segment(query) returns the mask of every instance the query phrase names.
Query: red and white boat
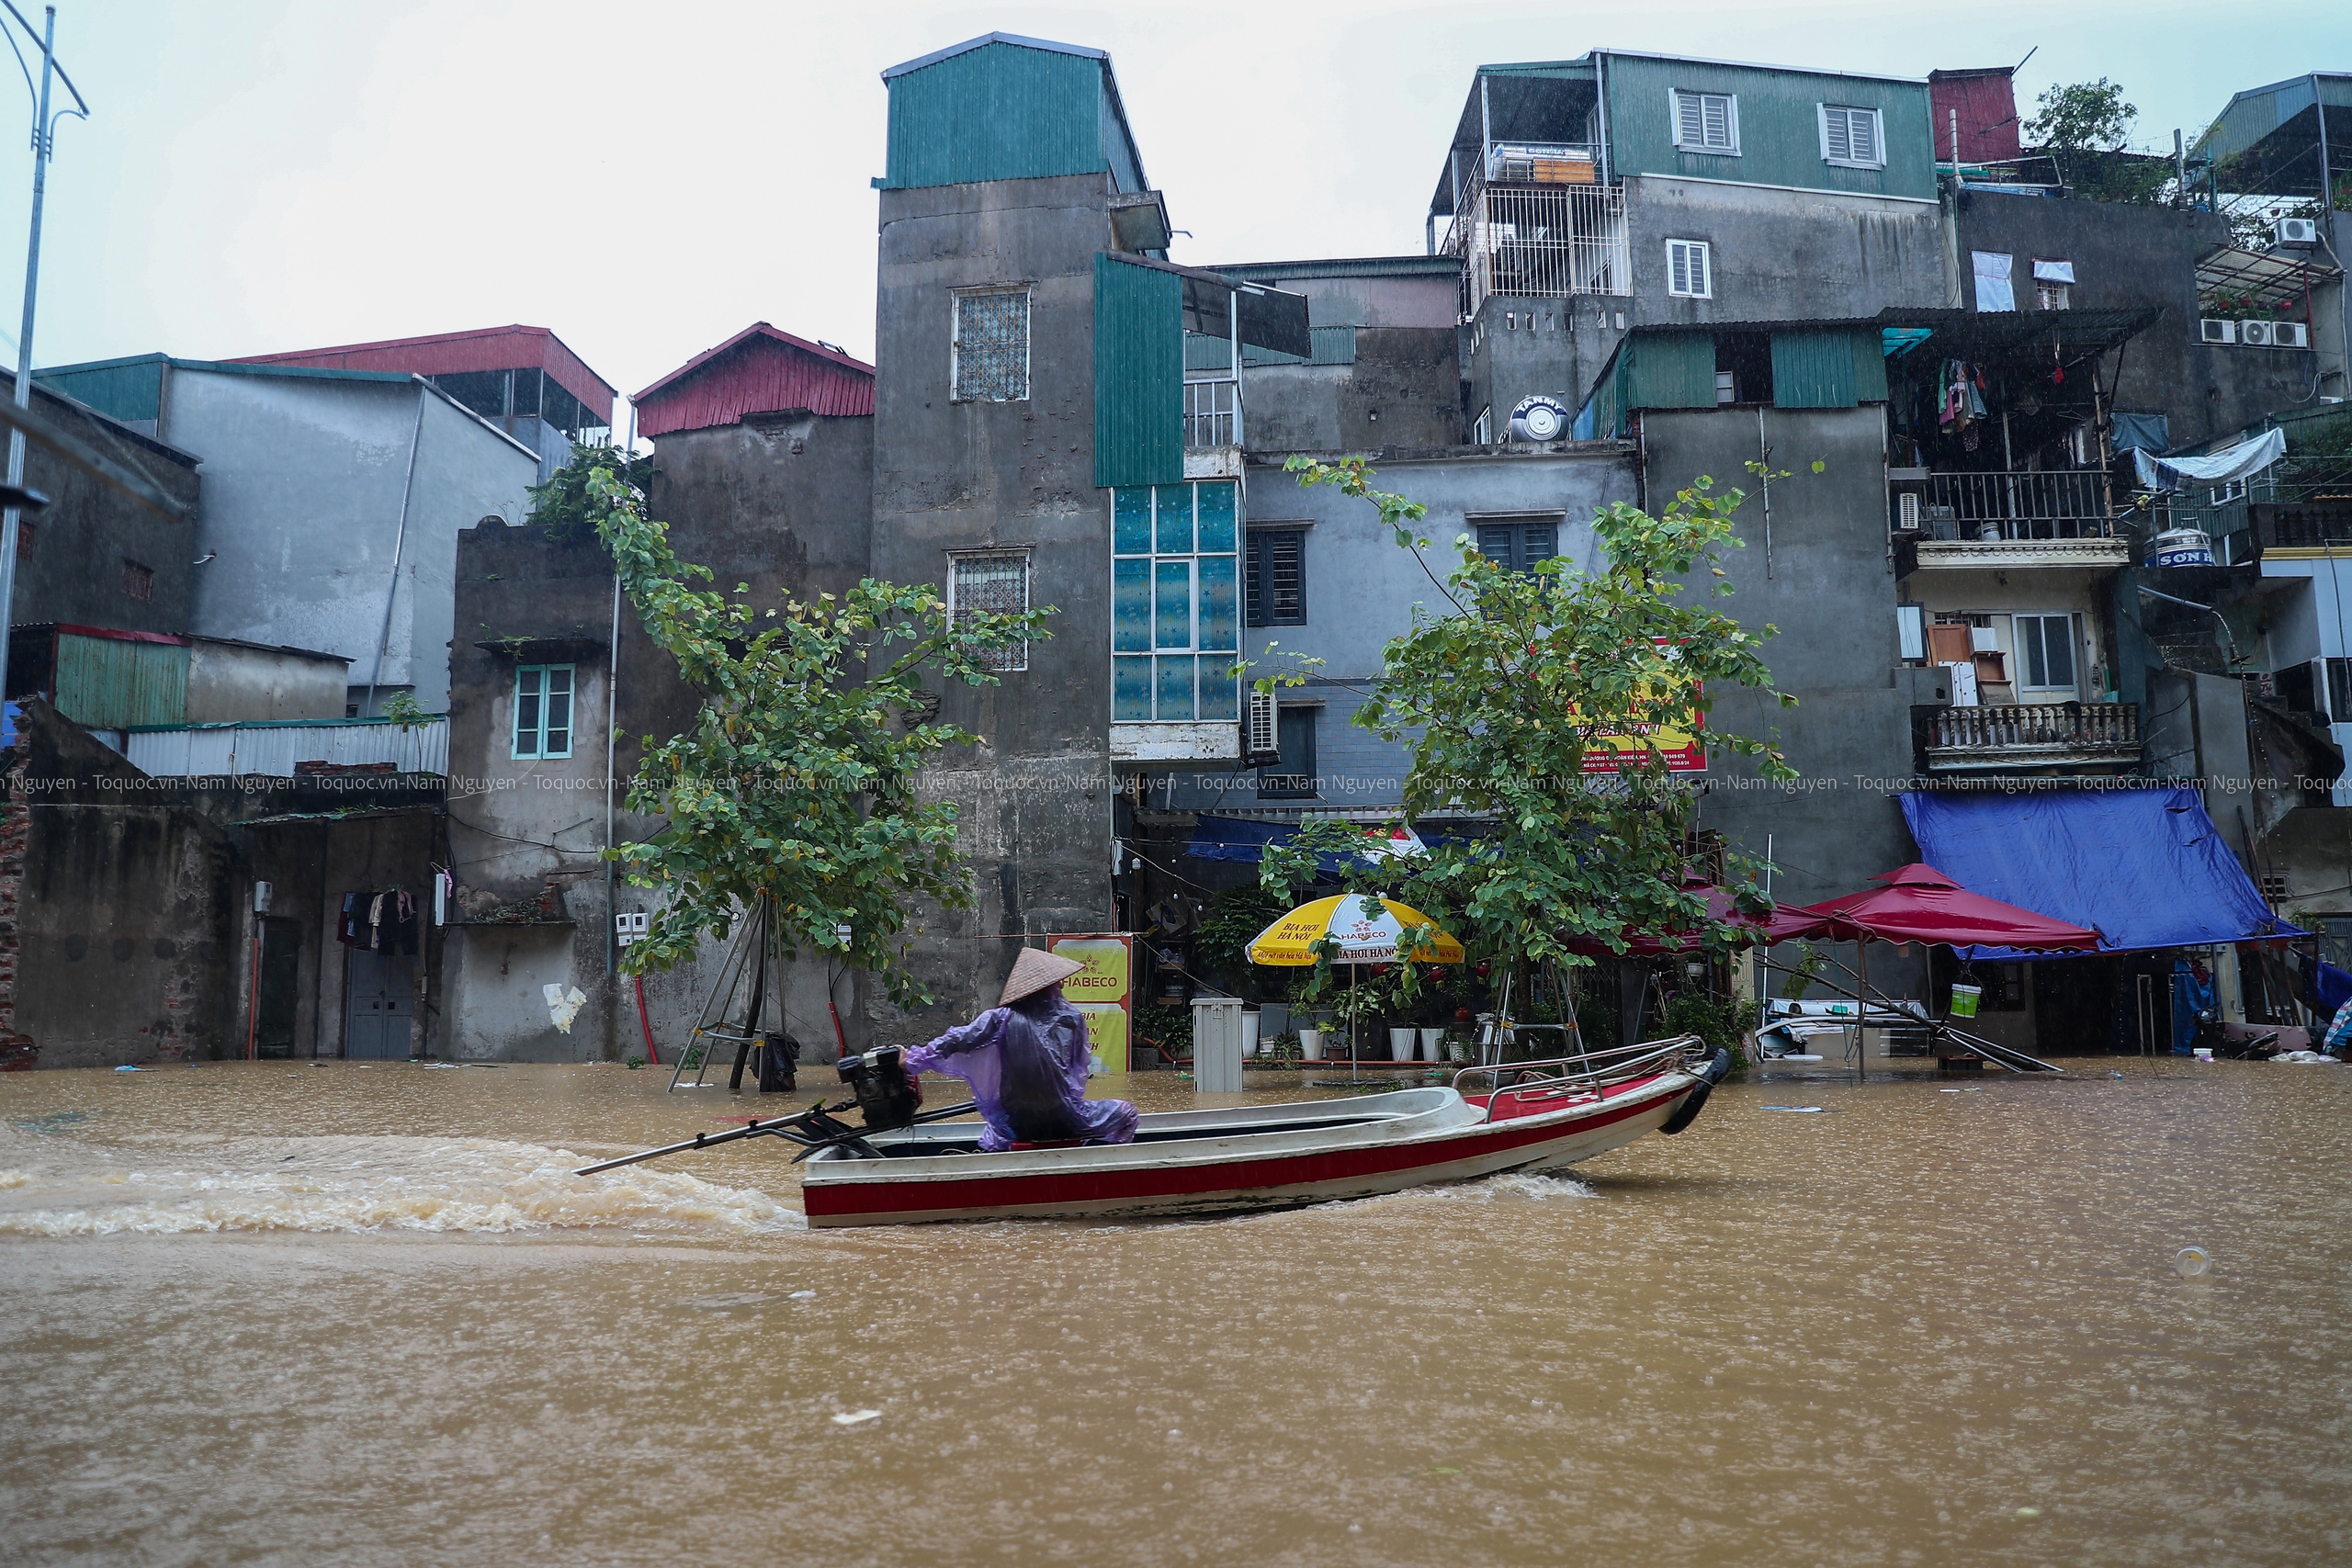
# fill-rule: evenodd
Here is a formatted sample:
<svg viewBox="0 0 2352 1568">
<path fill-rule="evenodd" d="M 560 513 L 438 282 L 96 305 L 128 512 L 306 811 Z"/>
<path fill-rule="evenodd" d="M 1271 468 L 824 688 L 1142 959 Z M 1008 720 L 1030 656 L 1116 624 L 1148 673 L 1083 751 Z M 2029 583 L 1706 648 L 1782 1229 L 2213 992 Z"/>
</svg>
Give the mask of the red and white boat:
<svg viewBox="0 0 2352 1568">
<path fill-rule="evenodd" d="M 1019 1218 L 1126 1218 L 1246 1211 L 1356 1198 L 1511 1172 L 1561 1169 L 1654 1131 L 1674 1134 L 1689 1124 L 1730 1066 L 1728 1055 L 1686 1037 L 1584 1056 L 1464 1069 L 1450 1087 L 1408 1089 L 1350 1099 L 1142 1115 L 1133 1144 L 1029 1146 L 980 1154 L 976 1122 L 926 1122 L 817 1148 L 805 1164 L 804 1200 L 808 1224 L 820 1227 Z"/>
</svg>

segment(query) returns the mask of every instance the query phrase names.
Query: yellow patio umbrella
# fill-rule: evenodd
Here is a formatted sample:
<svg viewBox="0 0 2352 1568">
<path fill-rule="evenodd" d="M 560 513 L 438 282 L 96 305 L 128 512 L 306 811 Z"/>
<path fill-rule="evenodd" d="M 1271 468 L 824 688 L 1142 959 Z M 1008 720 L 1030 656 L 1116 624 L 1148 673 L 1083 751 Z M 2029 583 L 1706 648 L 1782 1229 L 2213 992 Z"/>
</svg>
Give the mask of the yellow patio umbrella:
<svg viewBox="0 0 2352 1568">
<path fill-rule="evenodd" d="M 1421 912 L 1394 900 L 1348 894 L 1312 901 L 1291 911 L 1272 923 L 1249 944 L 1248 955 L 1253 963 L 1273 966 L 1310 966 L 1318 961 L 1316 944 L 1328 937 L 1337 945 L 1331 955 L 1333 963 L 1350 965 L 1350 986 L 1353 988 L 1357 966 L 1402 961 L 1456 964 L 1464 959 L 1463 945 Z M 1350 1039 L 1351 1077 L 1355 1077 L 1360 1052 L 1351 1011 Z M 1376 906 L 1377 914 L 1365 914 L 1367 903 Z"/>
<path fill-rule="evenodd" d="M 1290 911 L 1265 929 L 1250 943 L 1247 953 L 1252 963 L 1274 966 L 1307 966 L 1317 963 L 1317 943 L 1329 937 L 1338 943 L 1331 961 L 1347 964 L 1384 964 L 1404 960 L 1448 964 L 1463 962 L 1464 947 L 1423 913 L 1394 900 L 1349 894 L 1315 900 Z M 1367 901 L 1378 906 L 1376 917 L 1364 914 Z"/>
</svg>

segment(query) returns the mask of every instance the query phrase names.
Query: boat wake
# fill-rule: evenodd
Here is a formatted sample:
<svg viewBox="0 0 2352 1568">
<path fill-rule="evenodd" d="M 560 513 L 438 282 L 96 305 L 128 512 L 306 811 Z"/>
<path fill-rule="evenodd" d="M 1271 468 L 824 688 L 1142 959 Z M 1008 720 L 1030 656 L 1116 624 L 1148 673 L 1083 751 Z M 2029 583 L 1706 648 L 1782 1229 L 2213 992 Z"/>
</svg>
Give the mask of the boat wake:
<svg viewBox="0 0 2352 1568">
<path fill-rule="evenodd" d="M 1599 1198 L 1598 1190 L 1572 1176 L 1509 1172 L 1468 1182 L 1420 1190 L 1397 1196 L 1438 1201 L 1487 1202 Z"/>
<path fill-rule="evenodd" d="M 86 1236 L 232 1232 L 400 1232 L 503 1234 L 608 1228 L 663 1234 L 755 1235 L 801 1230 L 801 1213 L 756 1190 L 721 1186 L 690 1175 L 631 1168 L 589 1178 L 571 1174 L 580 1157 L 570 1151 L 514 1142 L 379 1136 L 239 1139 L 193 1151 L 130 1150 L 84 1145 L 0 1174 L 0 1235 Z"/>
</svg>

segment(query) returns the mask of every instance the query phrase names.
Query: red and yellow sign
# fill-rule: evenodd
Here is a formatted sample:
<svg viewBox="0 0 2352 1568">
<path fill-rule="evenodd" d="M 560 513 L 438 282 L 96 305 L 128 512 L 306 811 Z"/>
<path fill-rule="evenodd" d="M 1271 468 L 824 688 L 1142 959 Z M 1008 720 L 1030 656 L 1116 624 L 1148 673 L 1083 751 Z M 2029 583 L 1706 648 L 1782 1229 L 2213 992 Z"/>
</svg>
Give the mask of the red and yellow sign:
<svg viewBox="0 0 2352 1568">
<path fill-rule="evenodd" d="M 1702 688 L 1672 669 L 1679 656 L 1664 638 L 1657 641 L 1668 670 L 1655 690 L 1634 703 L 1634 723 L 1623 732 L 1604 732 L 1590 739 L 1582 762 L 1587 775 L 1618 773 L 1622 759 L 1645 755 L 1653 749 L 1661 756 L 1669 773 L 1704 773 L 1707 766 L 1701 701 Z M 1641 722 L 1645 706 L 1678 716 L 1676 722 Z"/>
<path fill-rule="evenodd" d="M 1062 982 L 1063 995 L 1085 1018 L 1094 1073 L 1125 1073 L 1129 1066 L 1129 1011 L 1132 1000 L 1132 948 L 1128 937 L 1053 937 L 1046 943 L 1049 952 L 1087 965 Z"/>
</svg>

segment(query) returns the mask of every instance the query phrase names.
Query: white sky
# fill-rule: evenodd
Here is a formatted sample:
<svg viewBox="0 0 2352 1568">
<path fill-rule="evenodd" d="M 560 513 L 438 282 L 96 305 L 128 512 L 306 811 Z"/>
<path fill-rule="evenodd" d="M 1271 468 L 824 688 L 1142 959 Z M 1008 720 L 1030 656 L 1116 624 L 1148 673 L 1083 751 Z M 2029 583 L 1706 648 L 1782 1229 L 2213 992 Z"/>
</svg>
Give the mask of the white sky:
<svg viewBox="0 0 2352 1568">
<path fill-rule="evenodd" d="M 618 6 L 590 0 L 61 0 L 58 53 L 96 111 L 62 126 L 48 206 L 36 359 L 51 364 L 154 351 L 213 358 L 519 321 L 550 328 L 627 394 L 758 318 L 871 357 L 875 196 L 867 182 L 884 167 L 884 66 L 995 29 L 1107 48 L 1152 182 L 1167 192 L 1181 261 L 1203 263 L 1420 252 L 1427 201 L 1477 62 L 1570 57 L 1600 46 L 1906 74 L 2032 59 L 2018 80 L 2021 105 L 2052 83 L 2110 76 L 2142 109 L 2136 140 L 2168 150 L 2174 126 L 2195 135 L 2236 91 L 2314 69 L 2352 69 L 2352 3 L 2280 0 L 2236 8 L 2149 0 L 1943 5 L 1705 0 L 1679 4 L 1400 4 L 1200 0 L 1180 5 L 732 4 L 705 0 Z M 0 279 L 13 280 L 23 245 L 31 159 L 14 136 L 0 161 Z M 0 280 L 0 338 L 13 365 L 17 291 Z M 30 123 L 23 85 L 0 83 L 0 101 Z"/>
</svg>

